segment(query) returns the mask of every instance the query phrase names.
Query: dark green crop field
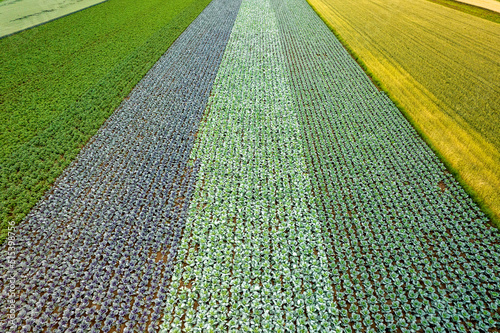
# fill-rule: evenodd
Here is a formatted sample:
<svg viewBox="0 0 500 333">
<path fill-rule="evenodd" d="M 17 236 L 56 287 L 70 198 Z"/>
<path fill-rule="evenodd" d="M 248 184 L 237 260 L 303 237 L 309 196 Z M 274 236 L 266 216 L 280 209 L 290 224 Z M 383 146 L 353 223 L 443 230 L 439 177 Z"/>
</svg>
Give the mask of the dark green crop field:
<svg viewBox="0 0 500 333">
<path fill-rule="evenodd" d="M 0 242 L 5 238 L 8 222 L 13 220 L 18 223 L 72 160 L 83 146 L 144 75 L 190 23 L 206 6 L 210 1 L 174 0 L 165 1 L 157 0 L 134 1 L 130 0 L 110 0 L 102 4 L 43 25 L 0 40 L 0 144 L 0 207 L 1 229 Z"/>
</svg>

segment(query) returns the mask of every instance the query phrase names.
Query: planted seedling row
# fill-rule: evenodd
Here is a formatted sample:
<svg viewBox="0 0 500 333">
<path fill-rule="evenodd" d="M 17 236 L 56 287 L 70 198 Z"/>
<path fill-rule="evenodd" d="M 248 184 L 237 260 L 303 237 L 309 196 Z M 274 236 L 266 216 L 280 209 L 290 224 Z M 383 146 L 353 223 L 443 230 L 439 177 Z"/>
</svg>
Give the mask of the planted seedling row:
<svg viewBox="0 0 500 333">
<path fill-rule="evenodd" d="M 268 1 L 244 0 L 234 27 L 208 104 L 206 118 L 201 127 L 192 158 L 201 162 L 195 192 L 172 278 L 165 316 L 164 332 L 246 332 L 310 332 L 341 327 L 340 317 L 335 302 L 328 265 L 321 223 L 317 215 L 305 161 L 298 120 L 294 112 L 291 87 L 286 72 L 276 19 Z"/>
<path fill-rule="evenodd" d="M 301 0 L 271 0 L 279 23 L 281 40 L 286 50 L 286 65 L 295 92 L 297 114 L 301 124 L 304 147 L 320 218 L 328 232 L 333 249 L 327 254 L 344 331 L 423 331 L 427 332 L 486 331 L 499 328 L 499 291 L 500 252 L 498 231 L 489 225 L 485 217 L 383 92 L 379 92 L 306 2 Z"/>
</svg>

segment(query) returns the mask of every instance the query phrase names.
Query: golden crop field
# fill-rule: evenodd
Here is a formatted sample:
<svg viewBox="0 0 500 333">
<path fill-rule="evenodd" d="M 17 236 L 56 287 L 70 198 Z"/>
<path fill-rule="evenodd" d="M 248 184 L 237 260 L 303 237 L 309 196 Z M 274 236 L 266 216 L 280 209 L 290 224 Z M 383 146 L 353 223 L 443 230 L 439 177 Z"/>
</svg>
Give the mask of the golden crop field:
<svg viewBox="0 0 500 333">
<path fill-rule="evenodd" d="M 457 174 L 459 178 L 496 217 L 500 216 L 500 25 L 477 17 L 424 0 L 403 1 L 399 0 L 361 0 L 355 1 L 333 0 L 309 0 L 311 5 L 361 61 L 370 73 L 402 108 L 416 127 Z"/>
</svg>

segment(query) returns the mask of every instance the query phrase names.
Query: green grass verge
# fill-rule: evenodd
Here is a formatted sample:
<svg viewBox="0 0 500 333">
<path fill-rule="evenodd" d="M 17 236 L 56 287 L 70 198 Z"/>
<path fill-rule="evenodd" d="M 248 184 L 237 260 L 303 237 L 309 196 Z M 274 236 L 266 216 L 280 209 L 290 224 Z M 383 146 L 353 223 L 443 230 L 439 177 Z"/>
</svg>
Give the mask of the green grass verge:
<svg viewBox="0 0 500 333">
<path fill-rule="evenodd" d="M 163 0 L 147 0 L 138 2 L 133 0 L 110 0 L 105 3 L 0 40 L 0 103 L 1 107 L 0 120 L 0 211 L 1 225 L 0 244 L 6 238 L 9 221 L 21 221 L 90 138 L 171 44 L 210 1 Z"/>
<path fill-rule="evenodd" d="M 487 9 L 464 3 L 452 0 L 428 0 L 428 1 L 448 7 L 469 14 L 491 21 L 496 23 L 500 23 L 500 13 Z"/>
<path fill-rule="evenodd" d="M 419 135 L 426 143 L 446 167 L 448 171 L 454 176 L 472 199 L 481 209 L 490 220 L 492 226 L 495 226 L 500 229 L 500 218 L 486 205 L 484 201 L 462 178 L 456 169 L 451 166 L 451 165 L 436 148 L 431 141 L 420 128 L 419 124 L 412 120 L 405 108 L 396 100 L 389 90 L 385 88 L 381 82 L 370 70 L 349 45 L 329 23 L 327 19 L 308 1 L 309 4 L 316 13 L 328 27 L 352 57 L 364 71 L 377 88 L 385 93 L 397 107 L 405 118 L 416 130 Z"/>
</svg>

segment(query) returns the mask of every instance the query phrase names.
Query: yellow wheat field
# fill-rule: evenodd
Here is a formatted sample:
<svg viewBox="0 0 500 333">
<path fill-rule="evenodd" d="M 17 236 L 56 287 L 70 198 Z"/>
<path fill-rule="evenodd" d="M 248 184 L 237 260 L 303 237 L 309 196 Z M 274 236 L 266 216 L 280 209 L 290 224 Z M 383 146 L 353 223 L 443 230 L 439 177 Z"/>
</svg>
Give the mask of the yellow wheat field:
<svg viewBox="0 0 500 333">
<path fill-rule="evenodd" d="M 309 0 L 310 4 L 341 37 L 394 99 L 401 104 L 410 119 L 457 172 L 463 183 L 471 188 L 496 217 L 500 217 L 500 25 L 495 23 L 424 0 L 403 1 L 399 0 Z"/>
</svg>

